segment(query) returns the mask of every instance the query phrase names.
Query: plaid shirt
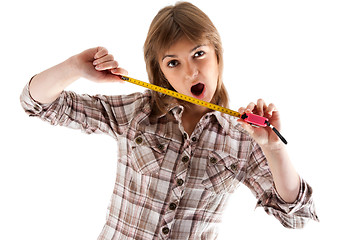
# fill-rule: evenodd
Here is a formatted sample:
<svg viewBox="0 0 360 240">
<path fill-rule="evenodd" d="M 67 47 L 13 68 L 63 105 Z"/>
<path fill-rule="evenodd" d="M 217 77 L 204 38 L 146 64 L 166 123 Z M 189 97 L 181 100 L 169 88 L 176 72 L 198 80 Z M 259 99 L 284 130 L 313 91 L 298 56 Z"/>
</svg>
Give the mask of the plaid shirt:
<svg viewBox="0 0 360 240">
<path fill-rule="evenodd" d="M 50 104 L 40 104 L 32 99 L 27 84 L 21 96 L 21 103 L 27 114 L 38 117 L 55 125 L 60 125 L 83 130 L 87 133 L 107 133 L 118 141 L 118 152 L 116 181 L 108 211 L 106 222 L 98 240 L 137 239 L 216 239 L 218 226 L 229 196 L 242 183 L 249 187 L 257 199 L 257 206 L 262 206 L 268 214 L 275 216 L 287 228 L 301 228 L 310 219 L 317 220 L 312 199 L 312 188 L 302 179 L 298 199 L 292 204 L 285 203 L 276 192 L 266 159 L 261 149 L 237 123 L 235 119 L 214 111 L 203 116 L 190 137 L 184 130 L 181 123 L 182 106 L 172 106 L 166 114 L 157 117 L 151 116 L 150 91 L 121 96 L 81 95 L 64 91 L 58 99 Z"/>
</svg>

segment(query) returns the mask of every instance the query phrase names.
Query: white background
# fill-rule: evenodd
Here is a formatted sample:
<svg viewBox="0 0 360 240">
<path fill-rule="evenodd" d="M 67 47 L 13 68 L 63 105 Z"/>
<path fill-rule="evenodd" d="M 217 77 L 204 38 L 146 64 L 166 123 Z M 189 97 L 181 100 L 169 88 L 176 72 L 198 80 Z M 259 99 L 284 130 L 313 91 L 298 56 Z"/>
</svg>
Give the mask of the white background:
<svg viewBox="0 0 360 240">
<path fill-rule="evenodd" d="M 357 234 L 359 211 L 359 159 L 358 151 L 359 121 L 358 94 L 360 74 L 360 9 L 358 1 L 307 0 L 299 1 L 208 1 L 192 1 L 210 17 L 222 36 L 225 62 L 224 80 L 229 92 L 232 109 L 237 109 L 261 97 L 268 102 L 274 102 L 282 115 L 283 134 L 288 140 L 288 151 L 297 170 L 312 186 L 320 223 L 311 222 L 302 230 L 289 230 L 282 227 L 275 218 L 269 216 L 260 208 L 254 211 L 256 200 L 247 188 L 241 186 L 229 201 L 219 239 L 275 239 L 317 239 L 330 237 L 348 239 L 354 239 Z M 115 179 L 116 159 L 116 144 L 111 137 L 100 135 L 87 135 L 75 130 L 51 126 L 38 119 L 27 117 L 20 106 L 19 97 L 23 87 L 33 75 L 66 59 L 71 56 L 90 47 L 106 46 L 132 77 L 147 81 L 142 49 L 150 22 L 159 9 L 176 1 L 91 1 L 64 0 L 60 1 L 21 0 L 2 3 L 0 11 L 1 36 L 0 40 L 1 96 L 0 207 L 0 239 L 96 239 L 102 228 Z M 79 93 L 125 94 L 144 90 L 129 84 L 95 84 L 82 79 L 68 88 Z"/>
</svg>

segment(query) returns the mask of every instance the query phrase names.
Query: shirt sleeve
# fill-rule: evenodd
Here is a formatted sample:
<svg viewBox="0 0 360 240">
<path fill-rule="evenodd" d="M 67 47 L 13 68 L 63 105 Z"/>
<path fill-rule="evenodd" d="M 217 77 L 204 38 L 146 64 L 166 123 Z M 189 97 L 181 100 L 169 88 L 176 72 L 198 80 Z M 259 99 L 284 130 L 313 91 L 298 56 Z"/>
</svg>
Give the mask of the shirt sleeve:
<svg viewBox="0 0 360 240">
<path fill-rule="evenodd" d="M 79 129 L 88 134 L 95 133 L 105 133 L 115 138 L 122 133 L 136 111 L 141 108 L 142 98 L 142 94 L 139 93 L 131 95 L 117 96 L 107 96 L 99 95 L 91 96 L 85 94 L 81 95 L 68 91 L 63 91 L 59 97 L 54 102 L 47 104 L 43 104 L 38 102 L 31 97 L 29 90 L 29 82 L 25 87 L 20 97 L 20 102 L 26 113 L 30 116 L 36 116 L 48 122 L 53 125 L 57 125 L 64 126 L 75 129 Z"/>
<path fill-rule="evenodd" d="M 312 188 L 307 182 L 301 179 L 300 188 L 298 196 L 294 203 L 286 203 L 277 192 L 274 183 L 267 161 L 259 145 L 255 144 L 253 150 L 249 157 L 249 160 L 247 168 L 247 174 L 244 183 L 252 192 L 258 200 L 256 207 L 263 207 L 267 214 L 272 215 L 279 220 L 282 225 L 288 228 L 303 228 L 310 219 L 317 221 L 319 220 L 315 212 L 315 208 L 312 196 Z"/>
</svg>

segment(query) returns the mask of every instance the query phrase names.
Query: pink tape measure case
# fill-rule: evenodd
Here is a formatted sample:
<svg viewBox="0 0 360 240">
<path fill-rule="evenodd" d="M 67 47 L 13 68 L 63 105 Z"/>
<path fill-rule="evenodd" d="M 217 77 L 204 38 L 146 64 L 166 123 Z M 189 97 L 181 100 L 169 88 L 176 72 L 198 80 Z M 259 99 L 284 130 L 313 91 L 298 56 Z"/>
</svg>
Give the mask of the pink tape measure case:
<svg viewBox="0 0 360 240">
<path fill-rule="evenodd" d="M 268 118 L 267 118 L 257 115 L 249 113 L 244 113 L 241 117 L 244 121 L 248 123 L 256 126 L 265 127 L 267 126 Z"/>
</svg>

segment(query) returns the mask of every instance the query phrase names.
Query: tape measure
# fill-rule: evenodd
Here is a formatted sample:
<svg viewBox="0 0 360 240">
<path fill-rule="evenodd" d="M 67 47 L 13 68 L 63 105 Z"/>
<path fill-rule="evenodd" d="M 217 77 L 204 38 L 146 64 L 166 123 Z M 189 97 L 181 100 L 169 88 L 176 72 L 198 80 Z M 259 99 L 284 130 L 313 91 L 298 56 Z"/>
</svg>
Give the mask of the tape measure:
<svg viewBox="0 0 360 240">
<path fill-rule="evenodd" d="M 151 90 L 171 96 L 191 103 L 209 108 L 210 109 L 222 112 L 232 116 L 239 117 L 237 118 L 242 117 L 240 113 L 227 108 L 222 107 L 205 101 L 179 93 L 162 87 L 145 82 L 132 78 L 125 76 L 121 76 L 121 79 L 140 86 L 147 88 Z"/>
<path fill-rule="evenodd" d="M 268 119 L 264 117 L 249 113 L 245 113 L 241 115 L 239 112 L 214 104 L 192 97 L 170 90 L 162 87 L 145 82 L 126 76 L 121 75 L 120 78 L 125 81 L 147 88 L 151 90 L 171 96 L 191 103 L 202 106 L 206 107 L 213 110 L 222 112 L 229 115 L 240 118 L 254 126 L 259 126 L 264 127 L 268 126 L 272 128 L 272 129 L 286 145 L 288 143 L 283 136 L 279 132 L 275 127 L 270 124 Z"/>
</svg>

